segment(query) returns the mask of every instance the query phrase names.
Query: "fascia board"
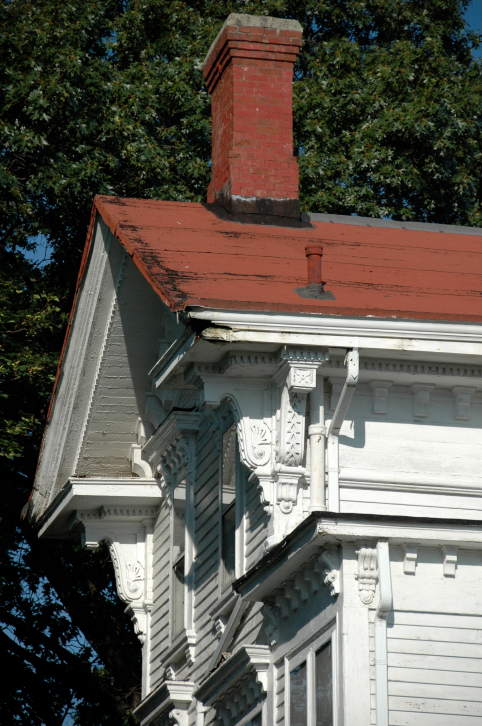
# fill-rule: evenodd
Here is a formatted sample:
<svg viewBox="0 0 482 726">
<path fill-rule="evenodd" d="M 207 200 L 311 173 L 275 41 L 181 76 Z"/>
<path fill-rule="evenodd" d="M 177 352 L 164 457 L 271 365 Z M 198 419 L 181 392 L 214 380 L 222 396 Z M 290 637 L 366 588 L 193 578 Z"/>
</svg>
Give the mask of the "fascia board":
<svg viewBox="0 0 482 726">
<path fill-rule="evenodd" d="M 482 543 L 482 520 L 452 520 L 432 518 L 402 517 L 377 519 L 374 514 L 373 519 L 365 519 L 361 518 L 350 521 L 342 518 L 330 519 L 319 517 L 317 525 L 317 534 L 321 541 L 326 538 L 338 541 L 369 539 L 386 539 L 393 544 L 401 544 L 414 539 L 421 545 L 434 545 L 456 543 L 460 548 L 479 549 Z"/>
<path fill-rule="evenodd" d="M 189 311 L 189 317 L 197 320 L 208 321 L 212 327 L 207 327 L 200 335 L 209 341 L 268 343 L 375 349 L 482 356 L 482 325 L 469 323 L 442 323 L 435 321 L 422 321 L 389 319 L 330 317 L 311 315 L 278 315 L 271 313 L 260 313 L 207 309 L 197 309 Z"/>
<path fill-rule="evenodd" d="M 138 506 L 159 505 L 162 500 L 162 495 L 159 485 L 155 479 L 122 479 L 100 478 L 85 479 L 71 478 L 52 506 L 46 513 L 38 533 L 38 537 L 53 538 L 61 538 L 69 535 L 69 524 L 71 515 L 78 509 L 97 509 L 101 507 L 124 506 Z"/>
<path fill-rule="evenodd" d="M 197 341 L 197 337 L 194 333 L 175 340 L 168 349 L 147 374 L 153 378 L 155 387 L 158 388 L 167 378 L 170 374 L 186 356 Z"/>
</svg>

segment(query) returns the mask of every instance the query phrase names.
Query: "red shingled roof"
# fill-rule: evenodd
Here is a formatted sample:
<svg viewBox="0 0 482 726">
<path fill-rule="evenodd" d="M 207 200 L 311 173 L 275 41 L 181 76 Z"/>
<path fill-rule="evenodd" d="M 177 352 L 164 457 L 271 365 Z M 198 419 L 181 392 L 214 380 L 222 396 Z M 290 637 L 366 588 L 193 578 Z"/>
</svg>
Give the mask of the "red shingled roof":
<svg viewBox="0 0 482 726">
<path fill-rule="evenodd" d="M 472 234 L 439 232 L 314 221 L 311 227 L 295 228 L 242 224 L 220 218 L 202 204 L 167 202 L 99 196 L 95 200 L 95 208 L 132 258 L 135 264 L 164 302 L 175 312 L 194 305 L 210 308 L 365 316 L 482 322 L 482 237 Z M 323 245 L 323 279 L 333 299 L 312 299 L 301 296 L 297 290 L 307 285 L 307 265 L 305 246 Z"/>
</svg>

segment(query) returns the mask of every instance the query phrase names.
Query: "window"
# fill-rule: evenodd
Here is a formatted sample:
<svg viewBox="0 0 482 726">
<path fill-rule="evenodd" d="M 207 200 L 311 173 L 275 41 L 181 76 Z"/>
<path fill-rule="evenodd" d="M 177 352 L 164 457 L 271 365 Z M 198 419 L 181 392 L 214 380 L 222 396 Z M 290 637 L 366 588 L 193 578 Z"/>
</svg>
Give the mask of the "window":
<svg viewBox="0 0 482 726">
<path fill-rule="evenodd" d="M 287 709 L 289 716 L 287 722 L 292 726 L 334 726 L 333 709 L 333 637 L 327 633 L 325 637 L 318 640 L 293 657 L 285 658 L 285 672 L 286 676 L 285 693 Z"/>
<path fill-rule="evenodd" d="M 221 541 L 220 545 L 221 555 L 221 586 L 224 591 L 235 577 L 236 553 L 236 517 L 235 496 L 236 490 L 237 446 L 236 426 L 233 424 L 223 433 L 222 448 L 221 496 L 220 506 L 221 510 Z"/>
<path fill-rule="evenodd" d="M 244 572 L 244 500 L 243 473 L 238 450 L 237 429 L 235 422 L 224 431 L 222 439 L 222 459 L 220 480 L 220 587 L 221 593 L 225 592 L 233 580 Z"/>
<path fill-rule="evenodd" d="M 181 505 L 175 501 L 172 512 L 172 553 L 171 566 L 172 570 L 171 577 L 171 590 L 172 594 L 171 603 L 171 642 L 184 630 L 185 593 L 185 536 L 183 511 Z"/>
</svg>

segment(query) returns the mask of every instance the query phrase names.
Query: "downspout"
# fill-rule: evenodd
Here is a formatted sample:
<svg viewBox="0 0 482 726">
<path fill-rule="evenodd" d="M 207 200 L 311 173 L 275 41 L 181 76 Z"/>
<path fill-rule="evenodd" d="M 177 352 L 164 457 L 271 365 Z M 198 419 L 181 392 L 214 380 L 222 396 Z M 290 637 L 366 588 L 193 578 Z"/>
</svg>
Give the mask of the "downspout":
<svg viewBox="0 0 482 726">
<path fill-rule="evenodd" d="M 340 511 L 339 492 L 339 443 L 338 439 L 339 433 L 352 399 L 359 377 L 359 350 L 354 348 L 346 354 L 345 360 L 347 367 L 347 373 L 345 382 L 336 406 L 327 434 L 328 476 L 328 510 L 335 512 Z"/>
<path fill-rule="evenodd" d="M 325 494 L 325 437 L 324 414 L 324 379 L 319 377 L 316 388 L 310 394 L 310 424 L 308 428 L 308 433 L 310 445 L 310 507 L 311 511 L 320 511 L 326 509 Z"/>
<path fill-rule="evenodd" d="M 378 572 L 379 584 L 379 598 L 375 621 L 375 667 L 376 689 L 376 720 L 377 726 L 388 726 L 388 671 L 387 648 L 387 618 L 393 607 L 393 596 L 391 579 L 389 545 L 388 541 L 378 541 L 377 546 Z"/>
</svg>

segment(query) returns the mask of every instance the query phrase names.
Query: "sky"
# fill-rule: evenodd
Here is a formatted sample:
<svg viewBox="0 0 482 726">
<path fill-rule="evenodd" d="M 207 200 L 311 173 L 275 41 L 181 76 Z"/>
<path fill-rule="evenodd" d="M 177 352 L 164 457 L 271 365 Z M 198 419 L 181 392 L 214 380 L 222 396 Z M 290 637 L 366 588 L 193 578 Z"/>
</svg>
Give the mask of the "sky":
<svg viewBox="0 0 482 726">
<path fill-rule="evenodd" d="M 482 0 L 472 0 L 466 12 L 465 17 L 469 26 L 476 32 L 482 35 Z M 475 55 L 478 57 L 482 57 L 482 48 L 479 48 Z"/>
</svg>

